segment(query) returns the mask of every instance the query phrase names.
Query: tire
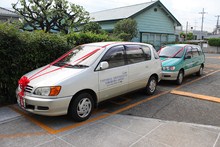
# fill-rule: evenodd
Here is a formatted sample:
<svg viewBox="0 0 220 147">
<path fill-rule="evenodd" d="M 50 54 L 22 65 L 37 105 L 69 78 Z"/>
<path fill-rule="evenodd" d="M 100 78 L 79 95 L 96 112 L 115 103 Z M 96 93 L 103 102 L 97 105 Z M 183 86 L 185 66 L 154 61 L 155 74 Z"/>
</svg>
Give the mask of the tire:
<svg viewBox="0 0 220 147">
<path fill-rule="evenodd" d="M 203 70 L 204 68 L 201 64 L 199 71 L 195 74 L 198 76 L 202 76 L 203 74 Z"/>
<path fill-rule="evenodd" d="M 147 85 L 145 89 L 146 94 L 149 95 L 153 95 L 155 93 L 157 85 L 157 78 L 155 76 L 151 76 L 149 80 L 148 81 Z"/>
<path fill-rule="evenodd" d="M 183 81 L 184 77 L 184 75 L 183 70 L 180 70 L 177 77 L 176 82 L 177 85 L 181 85 Z"/>
<path fill-rule="evenodd" d="M 92 94 L 86 93 L 81 93 L 72 98 L 68 111 L 68 115 L 72 118 L 74 119 L 72 120 L 79 122 L 87 120 L 91 115 L 92 111 L 94 107 L 94 101 L 91 95 Z"/>
</svg>

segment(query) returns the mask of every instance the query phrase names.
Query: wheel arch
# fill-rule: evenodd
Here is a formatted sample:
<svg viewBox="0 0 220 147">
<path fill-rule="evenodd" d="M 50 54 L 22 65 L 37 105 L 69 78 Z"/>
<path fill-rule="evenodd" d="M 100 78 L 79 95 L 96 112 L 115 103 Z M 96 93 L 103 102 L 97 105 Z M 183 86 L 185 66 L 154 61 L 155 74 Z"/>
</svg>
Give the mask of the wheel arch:
<svg viewBox="0 0 220 147">
<path fill-rule="evenodd" d="M 80 94 L 83 93 L 87 93 L 91 94 L 94 101 L 94 107 L 97 107 L 97 102 L 98 102 L 96 93 L 91 89 L 84 89 L 77 92 L 77 93 L 73 95 L 71 101 L 75 98 L 73 97 L 75 97 Z M 71 103 L 71 102 L 70 101 L 70 103 Z M 70 107 L 70 104 L 69 105 Z"/>
</svg>

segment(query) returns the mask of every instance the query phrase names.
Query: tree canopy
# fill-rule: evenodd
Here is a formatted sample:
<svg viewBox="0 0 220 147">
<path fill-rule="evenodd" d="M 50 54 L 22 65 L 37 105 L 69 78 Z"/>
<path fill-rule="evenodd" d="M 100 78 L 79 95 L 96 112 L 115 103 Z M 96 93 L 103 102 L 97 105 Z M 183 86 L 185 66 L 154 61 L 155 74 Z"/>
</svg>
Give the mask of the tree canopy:
<svg viewBox="0 0 220 147">
<path fill-rule="evenodd" d="M 116 35 L 121 39 L 125 41 L 129 41 L 133 38 L 136 37 L 138 31 L 137 30 L 137 22 L 134 20 L 129 18 L 127 19 L 121 20 L 116 23 L 113 31 L 115 35 Z"/>
<path fill-rule="evenodd" d="M 44 30 L 45 32 L 56 31 L 61 31 L 67 34 L 72 29 L 77 29 L 77 27 L 83 23 L 87 23 L 90 19 L 89 14 L 87 11 L 85 11 L 83 7 L 75 4 L 70 3 L 66 0 L 18 0 L 17 4 L 12 4 L 12 5 L 16 12 L 22 16 L 22 21 L 24 25 L 23 30 L 27 29 L 28 28 L 24 26 L 29 26 L 34 30 Z M 21 7 L 17 7 L 20 3 Z"/>
<path fill-rule="evenodd" d="M 100 25 L 98 24 L 100 23 L 94 22 L 90 22 L 86 24 L 82 27 L 82 32 L 90 32 L 98 34 L 102 32 L 103 31 Z"/>
</svg>

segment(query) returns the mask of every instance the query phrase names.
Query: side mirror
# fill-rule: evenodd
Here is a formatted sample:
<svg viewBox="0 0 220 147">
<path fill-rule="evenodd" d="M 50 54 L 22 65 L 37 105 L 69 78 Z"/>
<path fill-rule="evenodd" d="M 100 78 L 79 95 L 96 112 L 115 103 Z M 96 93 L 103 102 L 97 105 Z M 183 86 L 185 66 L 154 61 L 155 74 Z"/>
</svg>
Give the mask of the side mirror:
<svg viewBox="0 0 220 147">
<path fill-rule="evenodd" d="M 99 66 L 101 71 L 102 70 L 109 68 L 109 65 L 107 61 L 102 61 L 104 62 L 101 62 Z"/>
<path fill-rule="evenodd" d="M 189 55 L 184 58 L 186 59 L 191 59 L 193 57 Z"/>
</svg>

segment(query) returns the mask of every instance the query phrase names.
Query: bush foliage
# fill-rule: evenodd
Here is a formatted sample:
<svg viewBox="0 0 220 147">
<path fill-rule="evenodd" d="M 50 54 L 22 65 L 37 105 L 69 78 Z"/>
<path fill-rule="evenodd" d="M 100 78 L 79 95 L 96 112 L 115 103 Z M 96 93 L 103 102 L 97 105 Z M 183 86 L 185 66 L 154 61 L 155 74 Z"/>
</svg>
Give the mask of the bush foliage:
<svg viewBox="0 0 220 147">
<path fill-rule="evenodd" d="M 220 38 L 212 38 L 208 40 L 208 44 L 211 46 L 213 46 L 220 47 Z"/>
<path fill-rule="evenodd" d="M 0 26 L 0 68 L 1 66 L 0 75 L 0 106 L 4 104 L 14 103 L 16 100 L 15 95 L 15 91 L 17 87 L 19 78 L 26 73 L 42 66 L 50 63 L 63 54 L 75 46 L 81 44 L 93 42 L 105 41 L 114 40 L 106 35 L 101 35 L 90 33 L 76 33 L 65 35 L 56 34 L 52 34 L 46 33 L 42 31 L 30 32 L 23 32 L 18 29 L 14 25 L 6 23 L 1 23 Z"/>
</svg>

